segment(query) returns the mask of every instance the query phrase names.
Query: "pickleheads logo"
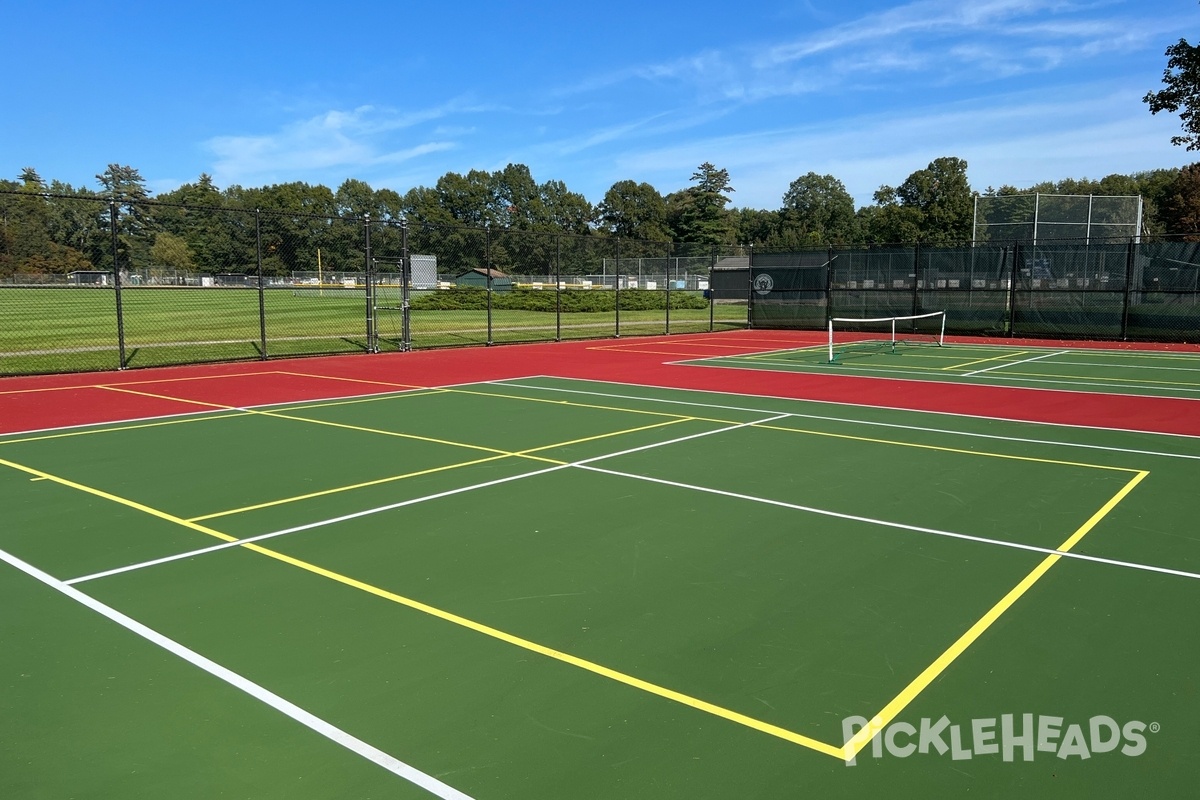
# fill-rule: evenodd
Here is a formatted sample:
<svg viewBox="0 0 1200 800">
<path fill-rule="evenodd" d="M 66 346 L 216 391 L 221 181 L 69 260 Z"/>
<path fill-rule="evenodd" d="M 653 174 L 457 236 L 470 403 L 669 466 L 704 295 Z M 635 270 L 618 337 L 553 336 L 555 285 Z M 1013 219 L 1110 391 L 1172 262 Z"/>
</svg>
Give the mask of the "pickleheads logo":
<svg viewBox="0 0 1200 800">
<path fill-rule="evenodd" d="M 899 759 L 917 754 L 947 756 L 956 762 L 982 756 L 1000 756 L 1005 763 L 1015 761 L 1019 752 L 1021 760 L 1031 762 L 1042 753 L 1065 760 L 1072 758 L 1085 760 L 1097 755 L 1117 752 L 1128 757 L 1141 756 L 1147 749 L 1147 734 L 1159 733 L 1160 725 L 1133 720 L 1121 724 L 1111 717 L 1103 715 L 1094 716 L 1083 722 L 1067 722 L 1064 717 L 1030 714 L 1004 714 L 997 718 L 974 719 L 963 725 L 952 722 L 946 715 L 935 721 L 924 717 L 917 726 L 904 722 L 893 722 L 885 726 L 878 721 L 855 715 L 842 720 L 847 766 L 856 765 L 856 756 L 866 749 L 866 742 L 869 736 L 872 758 L 884 758 L 884 752 Z"/>
</svg>

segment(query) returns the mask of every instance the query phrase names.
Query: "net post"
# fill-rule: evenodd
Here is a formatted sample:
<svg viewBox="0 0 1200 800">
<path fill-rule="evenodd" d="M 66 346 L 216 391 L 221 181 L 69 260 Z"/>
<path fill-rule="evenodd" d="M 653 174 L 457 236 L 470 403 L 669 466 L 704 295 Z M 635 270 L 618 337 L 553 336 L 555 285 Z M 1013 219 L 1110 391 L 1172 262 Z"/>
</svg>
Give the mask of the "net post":
<svg viewBox="0 0 1200 800">
<path fill-rule="evenodd" d="M 940 330 L 938 341 L 938 346 L 940 347 L 944 345 L 944 338 L 947 315 L 945 309 L 940 313 L 942 314 Z"/>
<path fill-rule="evenodd" d="M 829 359 L 828 363 L 835 363 L 835 360 L 833 344 L 833 320 L 832 316 L 828 316 L 828 351 Z"/>
</svg>

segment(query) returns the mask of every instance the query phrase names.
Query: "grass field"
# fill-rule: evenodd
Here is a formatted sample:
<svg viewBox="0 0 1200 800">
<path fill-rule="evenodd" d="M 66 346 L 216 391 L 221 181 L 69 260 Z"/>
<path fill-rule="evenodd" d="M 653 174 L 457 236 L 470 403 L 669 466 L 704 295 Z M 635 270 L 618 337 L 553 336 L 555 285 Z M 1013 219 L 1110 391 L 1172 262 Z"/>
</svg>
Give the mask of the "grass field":
<svg viewBox="0 0 1200 800">
<path fill-rule="evenodd" d="M 263 351 L 257 290 L 224 288 L 131 288 L 122 291 L 122 309 L 127 365 L 134 367 L 197 362 L 263 358 Z M 106 289 L 64 288 L 0 288 L 0 374 L 13 374 L 111 369 L 120 367 L 115 293 Z M 363 351 L 367 348 L 366 296 L 354 291 L 301 289 L 271 288 L 264 292 L 266 351 L 272 357 Z M 560 321 L 550 312 L 493 310 L 490 342 L 505 342 L 578 338 L 667 333 L 666 311 L 621 311 L 619 332 L 615 313 L 565 313 Z M 413 311 L 410 325 L 411 345 L 417 348 L 486 343 L 490 340 L 487 311 Z M 379 297 L 380 308 L 375 319 L 381 350 L 397 349 L 404 333 L 394 290 Z M 709 309 L 671 309 L 669 333 L 708 331 L 711 317 Z M 719 329 L 746 325 L 745 305 L 717 304 L 713 311 L 713 324 Z"/>
<path fill-rule="evenodd" d="M 551 798 L 836 797 L 1095 797 L 1188 796 L 1200 775 L 1194 755 L 1200 641 L 1187 633 L 1200 608 L 1200 541 L 1190 524 L 1200 513 L 1194 488 L 1200 439 L 546 377 L 534 377 L 248 408 L 206 401 L 204 413 L 0 436 L 2 647 L 0 651 L 0 796 L 28 798 L 395 797 Z M 166 381 L 114 390 L 171 397 L 185 388 Z M 851 736 L 856 720 L 874 720 L 880 736 Z"/>
</svg>

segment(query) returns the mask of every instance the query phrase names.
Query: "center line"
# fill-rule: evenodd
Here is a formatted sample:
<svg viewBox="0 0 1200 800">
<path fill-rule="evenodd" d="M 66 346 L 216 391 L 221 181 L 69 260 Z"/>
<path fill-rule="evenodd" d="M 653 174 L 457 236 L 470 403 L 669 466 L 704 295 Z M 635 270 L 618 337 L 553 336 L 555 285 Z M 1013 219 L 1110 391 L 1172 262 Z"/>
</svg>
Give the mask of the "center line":
<svg viewBox="0 0 1200 800">
<path fill-rule="evenodd" d="M 1069 351 L 1064 350 L 1040 355 L 1016 361 L 1004 363 L 983 369 L 970 372 L 964 373 L 964 377 L 969 377 L 981 374 L 995 370 L 1031 362 L 1050 357 L 1067 354 Z"/>
</svg>

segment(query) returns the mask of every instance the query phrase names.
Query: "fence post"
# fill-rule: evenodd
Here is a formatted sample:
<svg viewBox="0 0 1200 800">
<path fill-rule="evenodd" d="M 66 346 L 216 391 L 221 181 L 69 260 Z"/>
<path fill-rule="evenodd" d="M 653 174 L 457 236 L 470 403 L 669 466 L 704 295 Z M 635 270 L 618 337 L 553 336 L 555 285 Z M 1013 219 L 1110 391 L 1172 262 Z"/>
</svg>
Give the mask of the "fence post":
<svg viewBox="0 0 1200 800">
<path fill-rule="evenodd" d="M 122 287 L 119 260 L 118 213 L 116 200 L 110 200 L 110 231 L 115 299 L 115 306 L 117 329 L 119 364 L 118 368 L 122 370 L 127 368 L 126 355 L 126 347 L 124 329 Z"/>
<path fill-rule="evenodd" d="M 493 345 L 492 293 L 493 289 L 492 281 L 491 246 L 490 223 L 485 230 L 485 262 L 486 284 L 487 306 L 487 326 L 486 345 L 490 346 Z"/>
<path fill-rule="evenodd" d="M 670 242 L 667 246 L 666 271 L 665 280 L 666 285 L 665 306 L 665 334 L 670 335 L 670 313 L 671 291 L 672 277 L 670 271 Z"/>
<path fill-rule="evenodd" d="M 556 332 L 555 341 L 558 342 L 562 340 L 561 331 L 561 298 L 562 292 L 561 269 L 561 262 L 562 258 L 561 253 L 561 234 L 555 234 L 556 248 L 555 271 L 556 313 Z"/>
<path fill-rule="evenodd" d="M 715 332 L 715 308 L 716 294 L 715 289 L 716 277 L 715 272 L 710 265 L 710 270 L 708 274 L 708 291 L 707 293 L 709 301 L 709 327 L 708 332 Z M 749 244 L 749 252 L 747 273 L 749 276 L 749 264 L 753 259 L 753 244 Z M 749 314 L 747 310 L 747 324 L 748 326 Z M 670 245 L 673 252 L 673 241 Z"/>
<path fill-rule="evenodd" d="M 754 255 L 751 248 L 749 263 L 747 271 L 746 306 L 747 304 L 747 328 L 753 328 L 754 282 Z M 710 271 L 715 272 L 715 265 L 710 265 Z"/>
<path fill-rule="evenodd" d="M 261 359 L 264 360 L 268 359 L 265 309 L 265 300 L 263 266 L 261 240 L 261 214 L 260 209 L 255 209 L 256 258 L 256 269 L 257 273 Z"/>
<path fill-rule="evenodd" d="M 364 245 L 365 300 L 366 342 L 366 348 L 368 353 L 378 353 L 378 347 L 376 339 L 373 276 L 370 236 L 370 216 L 369 213 L 363 215 Z"/>
<path fill-rule="evenodd" d="M 1010 268 L 1009 307 L 1009 311 L 1007 323 L 1007 334 L 1010 339 L 1016 335 L 1015 326 L 1016 289 L 1018 278 L 1018 266 L 1020 255 L 1021 247 L 1019 242 L 1014 242 L 1013 249 L 1013 256 Z"/>
<path fill-rule="evenodd" d="M 829 245 L 827 252 L 826 275 L 826 323 L 827 326 L 834 316 L 833 295 L 834 277 L 834 263 L 835 257 L 833 245 Z"/>
<path fill-rule="evenodd" d="M 912 310 L 910 313 L 914 316 L 920 313 L 919 292 L 919 287 L 921 283 L 921 244 L 918 240 L 914 245 L 913 283 L 912 292 Z"/>
<path fill-rule="evenodd" d="M 401 222 L 401 327 L 402 331 L 400 348 L 403 353 L 411 350 L 410 299 L 410 285 L 412 272 L 408 241 L 408 224 L 405 217 Z M 435 285 L 437 278 L 435 269 Z"/>
<path fill-rule="evenodd" d="M 1131 238 L 1127 246 L 1126 270 L 1121 327 L 1121 340 L 1128 340 L 1128 327 L 1132 288 L 1136 254 L 1136 249 L 1135 239 Z"/>
<path fill-rule="evenodd" d="M 614 296 L 615 324 L 615 337 L 620 339 L 620 283 L 621 279 L 620 274 L 620 237 L 618 236 L 615 241 Z"/>
</svg>

